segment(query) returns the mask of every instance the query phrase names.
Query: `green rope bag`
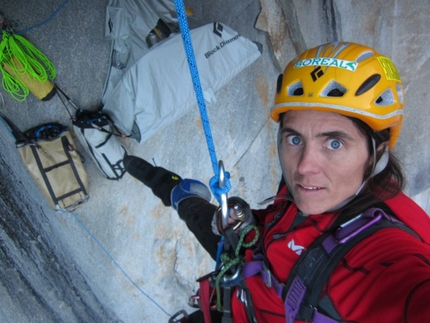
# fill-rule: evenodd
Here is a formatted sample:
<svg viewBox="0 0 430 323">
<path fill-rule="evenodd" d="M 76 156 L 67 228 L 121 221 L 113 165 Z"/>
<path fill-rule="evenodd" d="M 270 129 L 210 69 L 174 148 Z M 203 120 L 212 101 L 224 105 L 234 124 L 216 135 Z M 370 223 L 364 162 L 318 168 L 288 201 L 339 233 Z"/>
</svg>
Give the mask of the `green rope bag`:
<svg viewBox="0 0 430 323">
<path fill-rule="evenodd" d="M 24 75 L 31 81 L 38 81 L 42 83 L 56 78 L 56 71 L 54 66 L 48 58 L 25 38 L 16 34 L 11 34 L 4 30 L 2 42 L 0 44 L 0 70 L 3 76 L 2 81 L 2 85 L 5 90 L 10 93 L 12 97 L 18 101 L 24 101 L 29 94 L 29 90 L 26 84 L 17 76 Z M 11 74 L 5 68 L 5 64 L 12 72 Z"/>
<path fill-rule="evenodd" d="M 217 301 L 217 310 L 221 312 L 223 311 L 223 308 L 221 300 L 220 281 L 225 274 L 231 267 L 244 263 L 244 256 L 239 254 L 241 247 L 248 248 L 257 242 L 259 238 L 259 233 L 258 228 L 254 225 L 249 225 L 244 228 L 240 236 L 239 242 L 235 250 L 235 254 L 234 258 L 230 258 L 230 257 L 227 253 L 223 253 L 220 258 L 220 260 L 224 265 L 223 269 L 218 273 L 216 277 L 215 282 Z M 253 240 L 248 243 L 244 243 L 245 236 L 252 230 L 256 231 L 255 232 L 255 236 Z"/>
<path fill-rule="evenodd" d="M 29 92 L 28 88 L 21 80 L 14 77 L 7 72 L 4 68 L 4 64 L 7 64 L 10 56 L 8 48 L 8 42 L 4 39 L 9 35 L 3 30 L 3 40 L 0 44 L 0 71 L 2 74 L 2 87 L 8 92 L 12 95 L 12 97 L 18 101 L 23 101 L 28 96 Z"/>
</svg>

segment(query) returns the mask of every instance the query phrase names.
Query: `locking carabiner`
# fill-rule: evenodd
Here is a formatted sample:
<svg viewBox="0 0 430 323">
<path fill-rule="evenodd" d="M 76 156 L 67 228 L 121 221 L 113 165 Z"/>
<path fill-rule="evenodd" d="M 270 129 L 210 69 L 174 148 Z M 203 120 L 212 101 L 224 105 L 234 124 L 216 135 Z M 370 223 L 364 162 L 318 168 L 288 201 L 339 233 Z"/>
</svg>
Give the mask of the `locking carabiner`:
<svg viewBox="0 0 430 323">
<path fill-rule="evenodd" d="M 222 219 L 222 224 L 225 228 L 228 224 L 228 216 L 229 218 L 228 209 L 228 198 L 227 193 L 222 193 L 220 196 L 220 203 Z M 219 170 L 219 187 L 222 189 L 226 187 L 225 169 L 224 168 L 223 162 L 220 160 L 218 164 Z"/>
</svg>

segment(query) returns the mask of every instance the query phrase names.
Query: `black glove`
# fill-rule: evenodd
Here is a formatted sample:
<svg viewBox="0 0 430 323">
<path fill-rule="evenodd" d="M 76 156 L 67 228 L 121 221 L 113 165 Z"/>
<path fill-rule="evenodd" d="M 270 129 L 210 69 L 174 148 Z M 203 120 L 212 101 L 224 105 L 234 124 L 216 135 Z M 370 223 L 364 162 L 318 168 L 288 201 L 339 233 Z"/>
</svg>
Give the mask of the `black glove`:
<svg viewBox="0 0 430 323">
<path fill-rule="evenodd" d="M 126 155 L 123 160 L 124 166 L 127 172 L 147 186 L 153 191 L 154 195 L 161 199 L 165 206 L 171 206 L 171 193 L 174 187 L 180 183 L 182 179 L 180 176 L 161 167 L 157 167 L 152 165 L 143 159 L 135 156 Z"/>
<path fill-rule="evenodd" d="M 209 202 L 211 197 L 209 189 L 202 183 L 195 180 L 186 179 L 182 180 L 180 176 L 161 167 L 155 167 L 143 159 L 135 156 L 124 156 L 123 164 L 126 170 L 129 174 L 139 180 L 151 189 L 156 196 L 160 198 L 165 206 L 173 206 L 178 212 L 181 219 L 185 221 L 188 227 L 205 249 L 206 249 L 215 261 L 217 253 L 217 247 L 220 237 L 216 235 L 212 232 L 211 223 L 212 217 L 217 207 Z"/>
</svg>

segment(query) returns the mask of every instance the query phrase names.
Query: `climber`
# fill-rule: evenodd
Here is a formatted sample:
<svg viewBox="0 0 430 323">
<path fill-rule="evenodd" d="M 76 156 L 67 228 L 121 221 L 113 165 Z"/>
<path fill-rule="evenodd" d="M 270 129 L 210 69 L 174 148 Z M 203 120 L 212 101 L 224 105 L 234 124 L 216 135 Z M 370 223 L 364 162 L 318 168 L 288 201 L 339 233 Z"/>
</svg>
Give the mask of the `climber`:
<svg viewBox="0 0 430 323">
<path fill-rule="evenodd" d="M 307 50 L 289 63 L 278 79 L 274 105 L 271 111 L 271 118 L 279 124 L 278 151 L 283 177 L 276 196 L 265 210 L 252 210 L 245 223 L 257 225 L 259 232 L 259 241 L 251 248 L 242 250 L 245 262 L 241 265 L 241 280 L 233 286 L 228 301 L 223 304 L 228 314 L 211 310 L 212 318 L 205 317 L 205 321 L 222 322 L 375 322 L 427 322 L 430 318 L 430 307 L 428 301 L 430 289 L 430 219 L 424 211 L 402 192 L 404 177 L 399 163 L 392 150 L 396 143 L 402 126 L 404 99 L 403 87 L 399 74 L 390 59 L 378 53 L 375 49 L 357 43 L 338 42 L 326 44 Z M 210 191 L 202 182 L 185 179 L 161 167 L 155 167 L 137 156 L 126 156 L 124 163 L 128 172 L 153 190 L 166 206 L 173 206 L 197 239 L 213 258 L 217 259 L 217 246 L 228 227 L 213 226 L 213 217 L 219 216 L 218 207 L 212 204 Z M 311 249 L 323 258 L 341 245 L 350 244 L 329 272 L 310 262 L 303 262 Z M 328 276 L 317 295 L 307 296 L 313 280 L 296 268 L 299 263 L 305 263 L 312 275 L 319 270 Z M 204 309 L 189 316 L 189 322 L 203 322 L 204 313 Z M 297 305 L 291 301 L 291 286 L 299 288 Z M 232 226 L 241 232 L 240 220 L 232 213 Z M 331 256 L 316 263 L 326 266 L 332 260 Z M 306 302 L 310 299 L 315 300 L 315 304 Z M 260 270 L 251 270 L 257 264 Z"/>
</svg>

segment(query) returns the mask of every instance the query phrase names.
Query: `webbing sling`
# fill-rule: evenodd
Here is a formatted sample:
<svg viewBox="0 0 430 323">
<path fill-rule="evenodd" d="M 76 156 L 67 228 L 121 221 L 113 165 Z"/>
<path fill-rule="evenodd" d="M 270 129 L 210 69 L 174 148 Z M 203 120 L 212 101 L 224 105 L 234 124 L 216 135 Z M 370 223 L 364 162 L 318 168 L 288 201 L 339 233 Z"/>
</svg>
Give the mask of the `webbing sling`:
<svg viewBox="0 0 430 323">
<path fill-rule="evenodd" d="M 325 323 L 340 322 L 341 318 L 328 297 L 319 299 L 329 277 L 344 256 L 363 239 L 384 228 L 398 228 L 419 237 L 401 222 L 386 214 L 382 209 L 372 208 L 343 225 L 335 232 L 327 232 L 314 241 L 311 246 L 307 248 L 293 268 L 285 285 L 277 281 L 265 264 L 263 259 L 257 256 L 256 260 L 245 264 L 242 271 L 243 278 L 260 274 L 267 287 L 273 288 L 277 294 L 284 302 L 287 323 L 292 323 L 296 320 L 318 323 Z"/>
</svg>

